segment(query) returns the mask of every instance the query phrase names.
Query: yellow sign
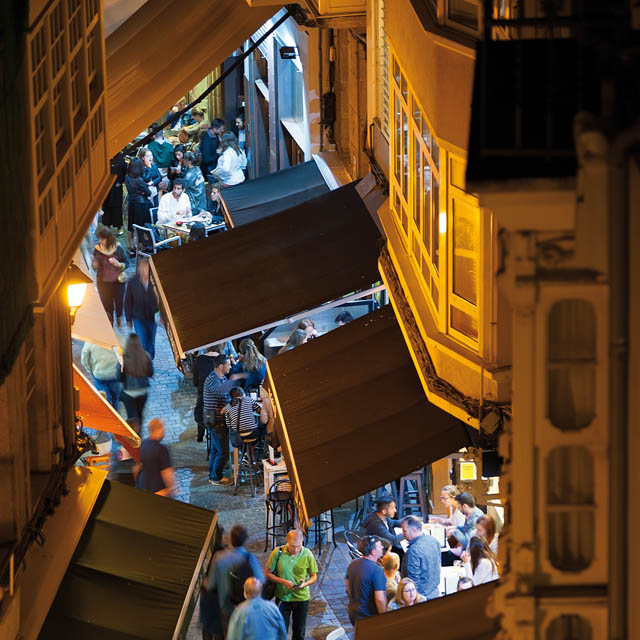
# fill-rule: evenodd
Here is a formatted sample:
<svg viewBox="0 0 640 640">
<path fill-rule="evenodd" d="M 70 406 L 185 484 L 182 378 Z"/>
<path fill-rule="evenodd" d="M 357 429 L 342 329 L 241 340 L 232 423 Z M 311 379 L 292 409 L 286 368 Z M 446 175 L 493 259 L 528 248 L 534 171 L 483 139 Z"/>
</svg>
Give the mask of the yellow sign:
<svg viewBox="0 0 640 640">
<path fill-rule="evenodd" d="M 473 481 L 477 479 L 477 473 L 476 464 L 471 461 L 461 461 L 459 465 L 460 473 L 460 481 Z"/>
</svg>

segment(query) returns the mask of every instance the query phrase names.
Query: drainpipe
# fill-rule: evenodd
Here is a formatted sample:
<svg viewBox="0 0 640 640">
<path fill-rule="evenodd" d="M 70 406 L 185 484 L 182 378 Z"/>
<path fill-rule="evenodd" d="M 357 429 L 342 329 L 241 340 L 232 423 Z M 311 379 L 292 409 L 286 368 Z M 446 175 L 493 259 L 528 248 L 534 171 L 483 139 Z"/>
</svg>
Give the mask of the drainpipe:
<svg viewBox="0 0 640 640">
<path fill-rule="evenodd" d="M 321 102 L 322 101 L 323 89 L 323 32 L 323 28 L 318 28 L 318 67 L 319 71 L 318 94 Z M 324 152 L 324 124 L 321 116 L 319 126 L 320 142 L 319 146 L 320 152 Z M 322 108 L 320 104 L 320 112 Z"/>
</svg>

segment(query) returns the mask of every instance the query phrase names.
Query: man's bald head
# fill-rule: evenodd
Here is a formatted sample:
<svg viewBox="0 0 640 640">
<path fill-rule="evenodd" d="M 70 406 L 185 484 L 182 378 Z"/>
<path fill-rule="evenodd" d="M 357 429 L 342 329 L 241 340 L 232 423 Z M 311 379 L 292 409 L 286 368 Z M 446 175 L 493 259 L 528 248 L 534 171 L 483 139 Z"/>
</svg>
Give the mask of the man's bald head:
<svg viewBox="0 0 640 640">
<path fill-rule="evenodd" d="M 160 440 L 164 437 L 164 422 L 158 418 L 154 418 L 148 423 L 149 432 L 152 438 Z"/>
<path fill-rule="evenodd" d="M 245 581 L 244 586 L 244 594 L 246 599 L 253 599 L 261 596 L 262 588 L 262 583 L 258 579 L 254 577 L 250 577 Z"/>
<path fill-rule="evenodd" d="M 298 555 L 303 545 L 303 536 L 299 530 L 295 530 L 295 529 L 288 532 L 286 540 L 287 540 L 287 549 L 290 555 L 294 557 Z"/>
</svg>

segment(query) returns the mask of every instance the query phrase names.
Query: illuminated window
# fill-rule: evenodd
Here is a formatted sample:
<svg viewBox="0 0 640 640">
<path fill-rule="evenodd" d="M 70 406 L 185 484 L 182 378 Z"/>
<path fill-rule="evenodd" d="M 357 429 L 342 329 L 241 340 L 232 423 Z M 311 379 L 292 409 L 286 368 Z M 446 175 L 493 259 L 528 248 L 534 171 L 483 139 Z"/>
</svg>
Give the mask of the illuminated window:
<svg viewBox="0 0 640 640">
<path fill-rule="evenodd" d="M 556 447 L 549 453 L 546 466 L 547 488 L 547 526 L 548 554 L 549 560 L 555 568 L 565 571 L 580 571 L 589 567 L 593 560 L 595 515 L 594 494 L 594 464 L 592 455 L 586 448 L 575 446 Z"/>
<path fill-rule="evenodd" d="M 592 640 L 593 636 L 592 632 L 592 628 L 588 620 L 578 615 L 562 615 L 553 619 L 549 625 L 546 635 L 546 640 Z"/>
<path fill-rule="evenodd" d="M 596 318 L 592 304 L 583 300 L 569 299 L 556 302 L 551 309 L 548 318 L 548 413 L 549 419 L 554 426 L 563 430 L 577 430 L 588 426 L 595 416 Z"/>
</svg>

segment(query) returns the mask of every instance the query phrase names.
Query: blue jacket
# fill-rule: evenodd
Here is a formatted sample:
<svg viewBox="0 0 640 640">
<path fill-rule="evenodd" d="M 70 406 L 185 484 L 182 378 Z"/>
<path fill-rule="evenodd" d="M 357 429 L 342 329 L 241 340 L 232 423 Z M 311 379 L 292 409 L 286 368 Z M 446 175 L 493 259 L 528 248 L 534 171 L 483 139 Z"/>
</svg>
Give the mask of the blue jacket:
<svg viewBox="0 0 640 640">
<path fill-rule="evenodd" d="M 129 323 L 135 320 L 150 324 L 155 322 L 155 314 L 158 310 L 156 295 L 150 282 L 146 288 L 144 286 L 137 275 L 133 279 L 128 282 L 125 296 L 124 307 L 127 322 Z"/>
<path fill-rule="evenodd" d="M 419 593 L 430 599 L 439 598 L 439 590 L 441 563 L 441 548 L 435 537 L 422 533 L 410 542 L 402 561 L 401 570 L 402 577 L 409 577 L 415 582 Z"/>
<path fill-rule="evenodd" d="M 485 514 L 477 507 L 474 507 L 473 511 L 466 519 L 465 524 L 456 528 L 453 534 L 459 541 L 464 550 L 468 546 L 471 538 L 474 534 L 476 521 Z"/>
<path fill-rule="evenodd" d="M 226 640 L 286 640 L 287 632 L 282 614 L 276 604 L 259 597 L 245 601 L 238 605 L 231 616 L 226 636 Z"/>
</svg>

